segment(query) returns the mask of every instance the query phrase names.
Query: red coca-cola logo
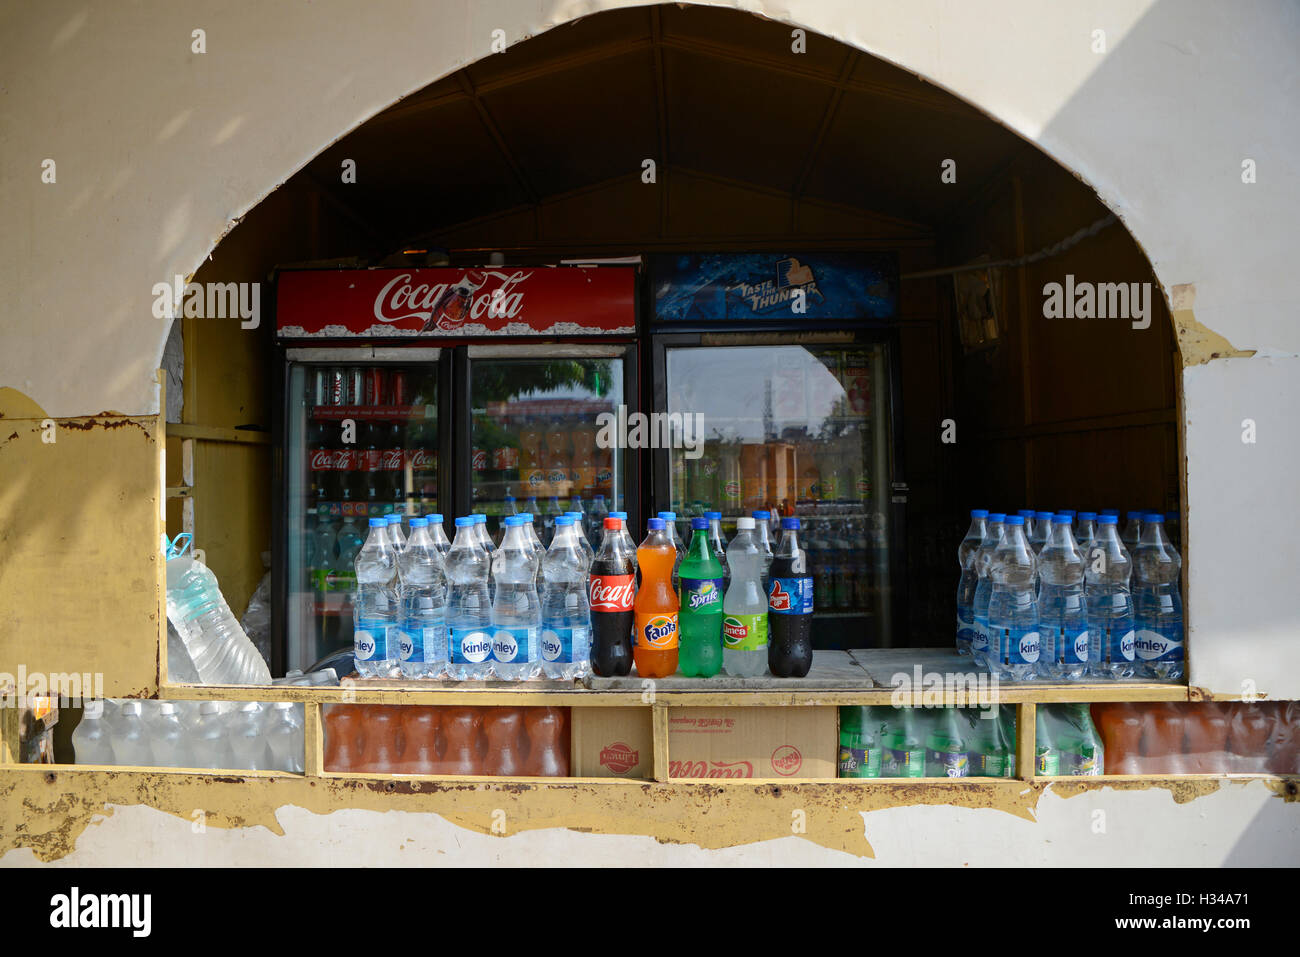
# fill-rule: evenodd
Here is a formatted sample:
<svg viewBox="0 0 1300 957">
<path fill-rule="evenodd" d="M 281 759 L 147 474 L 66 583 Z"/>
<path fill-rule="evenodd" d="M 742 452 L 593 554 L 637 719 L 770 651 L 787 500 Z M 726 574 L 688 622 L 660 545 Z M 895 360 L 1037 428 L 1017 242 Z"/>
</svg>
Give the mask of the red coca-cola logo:
<svg viewBox="0 0 1300 957">
<path fill-rule="evenodd" d="M 715 761 L 669 761 L 669 776 L 677 778 L 749 778 L 754 776 L 752 762 L 744 761 L 729 762 Z"/>
<path fill-rule="evenodd" d="M 336 454 L 335 450 L 318 449 L 312 451 L 310 458 L 310 469 L 313 471 L 322 471 L 331 470 L 335 469 Z"/>
<path fill-rule="evenodd" d="M 802 757 L 800 752 L 794 745 L 781 745 L 773 753 L 771 759 L 772 768 L 778 775 L 789 776 L 798 772 L 802 765 Z"/>
<path fill-rule="evenodd" d="M 512 273 L 487 270 L 483 271 L 468 271 L 455 284 L 414 282 L 411 273 L 399 273 L 381 288 L 374 302 L 374 316 L 379 322 L 392 323 L 407 319 L 418 318 L 428 323 L 437 308 L 441 313 L 436 321 L 437 328 L 456 328 L 468 319 L 479 319 L 485 316 L 510 319 L 518 316 L 523 307 L 523 293 L 513 288 L 526 280 L 532 273 L 519 271 Z"/>
<path fill-rule="evenodd" d="M 624 774 L 638 766 L 639 762 L 639 752 L 622 742 L 614 742 L 601 750 L 599 758 L 599 765 L 617 774 Z"/>
<path fill-rule="evenodd" d="M 334 470 L 353 472 L 357 467 L 358 459 L 358 451 L 354 448 L 345 448 L 336 451 L 334 458 Z"/>
<path fill-rule="evenodd" d="M 472 467 L 474 471 L 484 471 L 487 467 L 488 459 L 486 450 L 477 448 L 472 451 Z"/>
<path fill-rule="evenodd" d="M 396 449 L 388 449 L 383 451 L 382 465 L 382 469 L 396 471 L 402 469 L 404 453 L 400 447 Z"/>
<path fill-rule="evenodd" d="M 415 449 L 411 450 L 410 459 L 412 469 L 416 471 L 431 471 L 437 468 L 437 451 L 428 449 Z"/>
<path fill-rule="evenodd" d="M 591 575 L 589 582 L 589 598 L 592 611 L 611 612 L 624 612 L 632 609 L 635 593 L 635 575 L 610 576 L 606 575 Z"/>
</svg>

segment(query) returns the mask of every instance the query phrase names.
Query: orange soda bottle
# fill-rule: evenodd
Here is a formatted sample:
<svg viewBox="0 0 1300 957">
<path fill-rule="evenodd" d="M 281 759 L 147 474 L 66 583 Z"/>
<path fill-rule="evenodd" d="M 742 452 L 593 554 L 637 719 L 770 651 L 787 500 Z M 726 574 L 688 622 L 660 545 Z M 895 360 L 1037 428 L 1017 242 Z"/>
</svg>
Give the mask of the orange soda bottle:
<svg viewBox="0 0 1300 957">
<path fill-rule="evenodd" d="M 647 535 L 636 551 L 641 575 L 641 584 L 634 600 L 634 638 L 633 657 L 637 672 L 643 678 L 665 677 L 676 673 L 678 662 L 678 616 L 680 604 L 671 582 L 677 551 L 665 530 L 665 519 L 653 518 L 647 521 Z"/>
<path fill-rule="evenodd" d="M 569 750 L 568 739 L 565 733 L 567 724 L 568 708 L 534 707 L 528 709 L 524 719 L 529 741 L 528 757 L 523 766 L 523 774 L 527 776 L 546 776 L 567 777 L 569 773 Z"/>
<path fill-rule="evenodd" d="M 486 736 L 486 754 L 483 767 L 483 774 L 497 776 L 516 776 L 520 774 L 523 763 L 521 740 L 523 729 L 524 710 L 520 708 L 494 707 L 485 709 L 483 720 L 483 726 Z"/>
</svg>

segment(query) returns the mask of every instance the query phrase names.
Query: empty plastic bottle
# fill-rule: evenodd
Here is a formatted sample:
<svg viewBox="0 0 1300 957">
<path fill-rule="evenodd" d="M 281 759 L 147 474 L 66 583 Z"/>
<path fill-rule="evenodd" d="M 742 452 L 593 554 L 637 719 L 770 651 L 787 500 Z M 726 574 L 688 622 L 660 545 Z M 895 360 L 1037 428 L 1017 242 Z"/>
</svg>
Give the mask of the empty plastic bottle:
<svg viewBox="0 0 1300 957">
<path fill-rule="evenodd" d="M 970 655 L 975 633 L 974 600 L 978 577 L 974 564 L 975 555 L 987 533 L 988 511 L 983 509 L 974 509 L 970 511 L 971 523 L 965 536 L 959 545 L 958 554 L 960 574 L 957 596 L 957 617 L 956 648 L 959 655 Z"/>
<path fill-rule="evenodd" d="M 426 518 L 413 518 L 411 522 L 411 535 L 398 560 L 398 571 L 401 584 L 401 614 L 398 661 L 402 676 L 414 678 L 436 677 L 446 672 L 448 661 L 448 648 L 446 630 L 446 580 L 444 562 L 428 533 Z"/>
<path fill-rule="evenodd" d="M 755 532 L 756 519 L 741 517 L 736 520 L 737 531 L 727 548 L 728 565 L 731 570 L 731 579 L 724 596 L 722 630 L 722 669 L 729 676 L 751 677 L 765 674 L 768 670 L 768 599 L 762 583 L 764 555 Z"/>
<path fill-rule="evenodd" d="M 105 713 L 103 700 L 89 700 L 84 703 L 82 717 L 71 737 L 74 753 L 74 759 L 77 764 L 112 765 L 116 763 L 112 743 L 112 730 L 104 719 Z"/>
<path fill-rule="evenodd" d="M 455 519 L 456 535 L 444 562 L 448 588 L 447 620 L 449 647 L 449 672 L 457 681 L 489 678 L 492 652 L 491 607 L 489 595 L 489 562 L 486 552 L 479 546 L 473 520 L 467 516 Z"/>
<path fill-rule="evenodd" d="M 151 742 L 154 758 L 159 767 L 195 767 L 195 758 L 191 744 L 190 733 L 181 720 L 179 710 L 174 702 L 164 701 L 159 703 L 158 712 L 150 726 Z"/>
<path fill-rule="evenodd" d="M 446 555 L 450 550 L 451 544 L 446 535 L 443 527 L 444 521 L 443 515 L 439 513 L 431 513 L 425 516 L 431 541 L 444 559 Z"/>
<path fill-rule="evenodd" d="M 581 523 L 576 516 L 570 514 L 556 518 L 556 532 L 551 545 L 541 560 L 542 572 L 540 657 L 542 673 L 549 679 L 570 679 L 582 677 L 590 673 L 591 630 L 591 611 L 587 587 L 589 563 L 580 547 Z"/>
<path fill-rule="evenodd" d="M 584 572 L 588 571 L 596 553 L 586 534 L 583 511 L 578 510 L 571 510 L 566 514 L 574 519 L 573 526 L 574 534 L 583 557 Z M 575 501 L 581 501 L 575 497 Z"/>
<path fill-rule="evenodd" d="M 233 767 L 246 770 L 273 770 L 273 762 L 268 741 L 263 733 L 263 709 L 259 702 L 250 701 L 241 704 L 229 726 L 229 739 L 234 758 Z"/>
<path fill-rule="evenodd" d="M 273 704 L 264 724 L 264 733 L 272 755 L 273 767 L 278 770 L 303 773 L 305 749 L 304 729 L 300 706 L 288 701 L 280 701 Z"/>
<path fill-rule="evenodd" d="M 990 643 L 988 611 L 992 590 L 992 580 L 988 572 L 994 552 L 1003 538 L 1005 513 L 995 513 L 988 514 L 985 529 L 985 535 L 974 555 L 973 565 L 977 578 L 972 608 L 975 623 L 970 646 L 971 654 L 978 665 L 986 667 Z"/>
<path fill-rule="evenodd" d="M 506 535 L 492 559 L 492 577 L 494 584 L 491 619 L 492 629 L 492 672 L 498 677 L 509 680 L 524 680 L 538 676 L 541 672 L 539 643 L 541 620 L 541 610 L 536 584 L 538 573 L 538 555 L 529 541 L 523 527 L 526 523 L 524 516 L 511 516 L 506 521 Z M 571 531 L 572 519 L 566 516 L 555 516 L 558 523 L 562 518 Z"/>
<path fill-rule="evenodd" d="M 358 673 L 362 677 L 381 677 L 390 675 L 395 667 L 398 615 L 396 556 L 387 533 L 387 522 L 383 517 L 369 518 L 370 533 L 355 559 L 356 584 L 353 602 L 354 622 L 354 656 Z"/>
<path fill-rule="evenodd" d="M 1134 609 L 1129 587 L 1132 565 L 1130 554 L 1120 539 L 1117 528 L 1118 517 L 1112 514 L 1102 514 L 1098 520 L 1096 536 L 1084 554 L 1086 607 L 1090 641 L 1088 674 L 1102 678 L 1126 678 L 1135 675 L 1136 662 Z"/>
<path fill-rule="evenodd" d="M 150 739 L 151 735 L 143 719 L 143 710 L 140 700 L 129 700 L 121 705 L 116 723 L 116 736 L 113 742 L 113 750 L 118 764 L 130 766 L 156 766 Z"/>
<path fill-rule="evenodd" d="M 1006 532 L 991 558 L 989 573 L 992 583 L 988 612 L 989 634 L 989 669 L 992 674 L 1003 680 L 1028 680 L 1035 676 L 1041 651 L 1037 602 L 1034 587 L 1038 564 L 1024 534 L 1024 519 L 1017 515 L 1006 517 Z"/>
<path fill-rule="evenodd" d="M 1150 512 L 1143 516 L 1141 538 L 1133 557 L 1134 579 L 1135 647 L 1139 676 L 1159 680 L 1179 680 L 1184 674 L 1184 644 L 1183 611 L 1180 590 L 1181 557 L 1168 539 L 1160 513 Z"/>
<path fill-rule="evenodd" d="M 724 541 L 721 528 L 721 511 L 705 511 L 703 516 L 708 522 L 708 536 L 711 552 L 721 565 L 723 572 L 723 586 L 724 595 L 731 582 L 731 572 L 726 553 L 727 545 Z"/>
<path fill-rule="evenodd" d="M 1086 674 L 1089 651 L 1089 640 L 1084 592 L 1084 560 L 1074 540 L 1067 516 L 1061 514 L 1050 525 L 1050 537 L 1038 556 L 1038 565 L 1040 582 L 1038 598 L 1040 645 L 1039 674 L 1050 680 L 1080 680 Z"/>
</svg>

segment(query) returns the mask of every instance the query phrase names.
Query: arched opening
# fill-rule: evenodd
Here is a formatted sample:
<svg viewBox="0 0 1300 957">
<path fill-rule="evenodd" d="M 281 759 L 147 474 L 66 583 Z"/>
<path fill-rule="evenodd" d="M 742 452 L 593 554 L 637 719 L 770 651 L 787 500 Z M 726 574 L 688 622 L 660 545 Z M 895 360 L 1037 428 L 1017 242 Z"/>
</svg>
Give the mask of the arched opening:
<svg viewBox="0 0 1300 957">
<path fill-rule="evenodd" d="M 863 644 L 947 646 L 953 624 L 953 557 L 969 507 L 1178 510 L 1180 501 L 1175 339 L 1148 261 L 1120 224 L 1106 226 L 1059 253 L 1024 265 L 943 275 L 923 274 L 979 260 L 1017 260 L 1053 246 L 1105 219 L 1107 211 L 1091 190 L 1041 152 L 950 94 L 845 44 L 809 34 L 801 46 L 790 27 L 742 13 L 701 7 L 660 6 L 601 13 L 474 63 L 406 98 L 330 146 L 247 216 L 220 244 L 196 281 L 261 280 L 284 265 L 417 266 L 447 258 L 452 265 L 479 265 L 498 252 L 513 266 L 576 258 L 711 252 L 888 254 L 900 273 L 893 313 L 872 324 L 892 337 L 891 367 L 882 375 L 893 399 L 889 467 L 870 479 L 897 535 L 890 589 L 899 597 L 888 624 L 858 632 Z M 262 553 L 274 551 L 273 455 L 266 446 L 199 445 L 195 484 L 220 490 L 194 499 L 194 523 L 234 608 L 242 609 L 263 573 Z M 270 322 L 253 333 L 194 321 L 184 323 L 184 421 L 195 425 L 272 427 L 278 367 Z M 1090 287 L 1118 305 L 1120 283 L 1127 296 L 1122 316 L 1091 317 L 1047 303 L 1052 282 L 1065 293 Z M 653 301 L 643 281 L 639 363 L 647 412 L 654 404 Z M 643 512 L 669 504 L 663 476 L 646 465 Z M 168 486 L 181 484 L 182 456 L 176 439 L 169 440 Z M 845 564 L 835 536 L 827 532 L 826 564 Z M 180 531 L 184 504 L 169 507 L 169 531 Z M 847 560 L 851 612 L 858 574 Z"/>
</svg>

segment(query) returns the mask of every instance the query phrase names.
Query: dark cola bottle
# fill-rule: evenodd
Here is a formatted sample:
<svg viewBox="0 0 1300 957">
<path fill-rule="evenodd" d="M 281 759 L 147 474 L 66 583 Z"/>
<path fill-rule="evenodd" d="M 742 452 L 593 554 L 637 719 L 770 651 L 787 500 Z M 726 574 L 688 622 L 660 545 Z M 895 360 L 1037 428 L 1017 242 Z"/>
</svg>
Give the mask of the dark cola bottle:
<svg viewBox="0 0 1300 957">
<path fill-rule="evenodd" d="M 624 547 L 620 533 L 623 521 L 618 518 L 605 518 L 604 525 L 606 532 L 600 549 L 593 559 L 589 574 L 589 597 L 591 609 L 592 635 L 590 656 L 593 674 L 603 677 L 628 676 L 633 662 L 631 636 L 634 615 L 633 606 L 636 590 L 634 561 Z"/>
<path fill-rule="evenodd" d="M 782 518 L 782 538 L 770 567 L 768 587 L 769 635 L 768 655 L 770 672 L 776 677 L 805 677 L 812 663 L 813 577 L 806 552 L 798 543 L 799 518 Z"/>
</svg>

